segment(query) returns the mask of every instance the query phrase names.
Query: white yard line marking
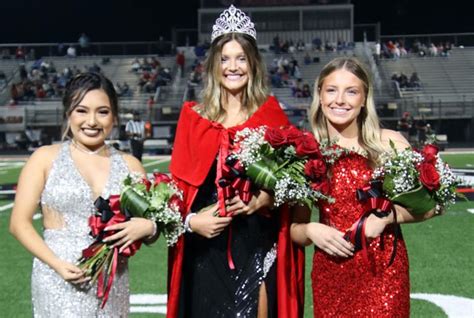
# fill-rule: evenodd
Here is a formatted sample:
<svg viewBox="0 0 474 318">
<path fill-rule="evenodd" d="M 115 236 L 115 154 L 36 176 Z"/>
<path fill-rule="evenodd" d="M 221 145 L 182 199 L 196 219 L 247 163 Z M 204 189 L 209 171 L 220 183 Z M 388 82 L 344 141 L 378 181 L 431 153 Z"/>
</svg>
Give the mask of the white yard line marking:
<svg viewBox="0 0 474 318">
<path fill-rule="evenodd" d="M 24 166 L 25 162 L 0 162 L 0 169 L 11 169 L 20 167 Z"/>
<path fill-rule="evenodd" d="M 10 194 L 14 194 L 17 192 L 14 190 L 0 190 L 0 195 Z"/>
<path fill-rule="evenodd" d="M 162 158 L 164 159 L 159 159 L 142 165 L 145 167 L 151 166 L 159 164 L 163 162 L 166 162 L 170 160 L 169 158 Z"/>
<path fill-rule="evenodd" d="M 10 204 L 5 204 L 7 205 L 0 206 L 0 212 L 3 211 L 7 210 L 13 207 L 14 203 L 8 203 Z"/>
<path fill-rule="evenodd" d="M 457 296 L 450 295 L 432 294 L 420 293 L 416 293 L 411 295 L 411 299 L 419 299 L 427 301 L 432 303 L 442 309 L 449 318 L 454 317 L 474 317 L 474 300 L 469 298 Z"/>
<path fill-rule="evenodd" d="M 159 313 L 166 314 L 166 310 L 167 296 L 166 294 L 131 294 L 130 297 L 130 311 L 136 313 Z"/>
</svg>

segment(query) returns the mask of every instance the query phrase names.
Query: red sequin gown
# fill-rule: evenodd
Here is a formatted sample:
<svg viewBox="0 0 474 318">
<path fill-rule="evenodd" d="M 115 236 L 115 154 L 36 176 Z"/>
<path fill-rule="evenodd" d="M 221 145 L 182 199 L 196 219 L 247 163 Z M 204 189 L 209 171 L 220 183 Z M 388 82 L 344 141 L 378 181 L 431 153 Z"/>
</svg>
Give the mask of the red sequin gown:
<svg viewBox="0 0 474 318">
<path fill-rule="evenodd" d="M 363 257 L 363 253 L 359 251 L 350 259 L 333 257 L 316 248 L 313 260 L 312 281 L 314 309 L 314 317 L 409 317 L 409 307 L 410 303 L 409 294 L 409 271 L 408 258 L 404 241 L 401 235 L 398 239 L 395 259 L 389 268 L 388 265 L 393 248 L 395 226 L 391 225 L 387 227 L 381 236 L 370 243 L 367 251 L 368 259 Z M 366 185 L 370 179 L 372 170 L 368 165 L 368 159 L 356 153 L 352 152 L 343 156 L 332 166 L 331 189 L 330 195 L 336 199 L 334 204 L 323 203 L 320 207 L 320 222 L 334 227 L 344 232 L 357 220 L 363 212 L 362 205 L 357 201 L 355 193 L 357 189 Z"/>
</svg>

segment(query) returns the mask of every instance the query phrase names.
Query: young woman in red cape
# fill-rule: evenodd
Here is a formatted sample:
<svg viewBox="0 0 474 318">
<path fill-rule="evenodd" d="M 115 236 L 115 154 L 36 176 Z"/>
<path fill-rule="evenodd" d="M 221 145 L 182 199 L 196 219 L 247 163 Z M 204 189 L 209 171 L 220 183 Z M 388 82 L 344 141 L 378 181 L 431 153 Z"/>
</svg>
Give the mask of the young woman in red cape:
<svg viewBox="0 0 474 318">
<path fill-rule="evenodd" d="M 356 198 L 357 190 L 366 187 L 371 179 L 373 168 L 379 164 L 380 154 L 391 149 L 390 140 L 399 150 L 410 146 L 401 134 L 392 130 L 380 128 L 373 98 L 373 88 L 368 71 L 357 59 L 344 57 L 332 60 L 324 67 L 316 81 L 314 99 L 311 108 L 310 119 L 317 141 L 335 141 L 339 147 L 347 150 L 330 168 L 328 189 L 329 195 L 335 199 L 334 203 L 321 203 L 319 207 L 320 215 L 320 222 L 310 222 L 309 211 L 302 209 L 294 212 L 295 222 L 292 226 L 291 232 L 293 240 L 302 245 L 314 244 L 316 247 L 313 260 L 312 279 L 314 310 L 314 317 L 409 317 L 410 294 L 408 257 L 404 241 L 401 235 L 399 223 L 418 222 L 434 216 L 434 209 L 422 215 L 411 215 L 407 209 L 398 205 L 394 206 L 396 212 L 387 209 L 384 213 L 371 213 L 363 222 L 361 217 L 367 212 L 367 207 Z M 354 252 L 358 240 L 349 235 L 347 242 L 345 238 L 345 231 L 358 232 L 359 224 L 368 243 L 365 250 Z"/>
<path fill-rule="evenodd" d="M 236 132 L 248 127 L 289 125 L 289 121 L 274 97 L 268 96 L 264 66 L 257 47 L 253 25 L 241 11 L 232 6 L 219 17 L 221 23 L 214 27 L 212 43 L 206 63 L 207 78 L 202 103 L 188 102 L 183 105 L 177 128 L 170 168 L 173 177 L 184 192 L 185 210 L 184 218 L 187 231 L 169 252 L 169 279 L 167 317 L 229 317 L 233 316 L 252 317 L 302 317 L 303 275 L 303 253 L 292 245 L 289 235 L 290 218 L 288 208 L 272 209 L 273 199 L 268 193 L 256 190 L 247 204 L 241 199 L 237 191 L 229 195 L 220 185 L 225 160 L 232 147 L 232 141 Z M 243 23 L 232 23 L 233 18 L 244 19 Z M 222 23 L 227 24 L 227 28 L 219 29 Z"/>
</svg>

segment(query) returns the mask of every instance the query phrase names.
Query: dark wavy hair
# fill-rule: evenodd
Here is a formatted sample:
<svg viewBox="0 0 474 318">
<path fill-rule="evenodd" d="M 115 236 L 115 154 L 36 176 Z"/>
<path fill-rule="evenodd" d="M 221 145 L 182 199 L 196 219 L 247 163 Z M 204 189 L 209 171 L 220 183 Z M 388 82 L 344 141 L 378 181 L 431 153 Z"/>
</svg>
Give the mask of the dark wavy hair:
<svg viewBox="0 0 474 318">
<path fill-rule="evenodd" d="M 100 73 L 90 72 L 85 72 L 76 75 L 67 83 L 63 99 L 65 126 L 63 129 L 63 139 L 67 137 L 72 137 L 68 123 L 68 119 L 74 108 L 80 104 L 86 94 L 90 91 L 98 89 L 103 90 L 108 97 L 110 102 L 112 114 L 116 123 L 119 124 L 118 107 L 118 98 L 114 86 L 110 80 Z"/>
</svg>

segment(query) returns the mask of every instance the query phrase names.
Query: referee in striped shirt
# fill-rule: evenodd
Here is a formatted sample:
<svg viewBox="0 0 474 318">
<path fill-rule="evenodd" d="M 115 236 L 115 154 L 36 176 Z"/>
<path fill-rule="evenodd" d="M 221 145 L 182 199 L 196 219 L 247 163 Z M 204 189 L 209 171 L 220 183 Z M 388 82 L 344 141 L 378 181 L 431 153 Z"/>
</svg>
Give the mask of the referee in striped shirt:
<svg viewBox="0 0 474 318">
<path fill-rule="evenodd" d="M 127 135 L 130 140 L 130 146 L 134 157 L 141 161 L 142 160 L 143 148 L 145 137 L 145 122 L 140 119 L 140 115 L 138 111 L 133 111 L 133 119 L 129 120 L 126 125 L 125 130 Z"/>
</svg>

